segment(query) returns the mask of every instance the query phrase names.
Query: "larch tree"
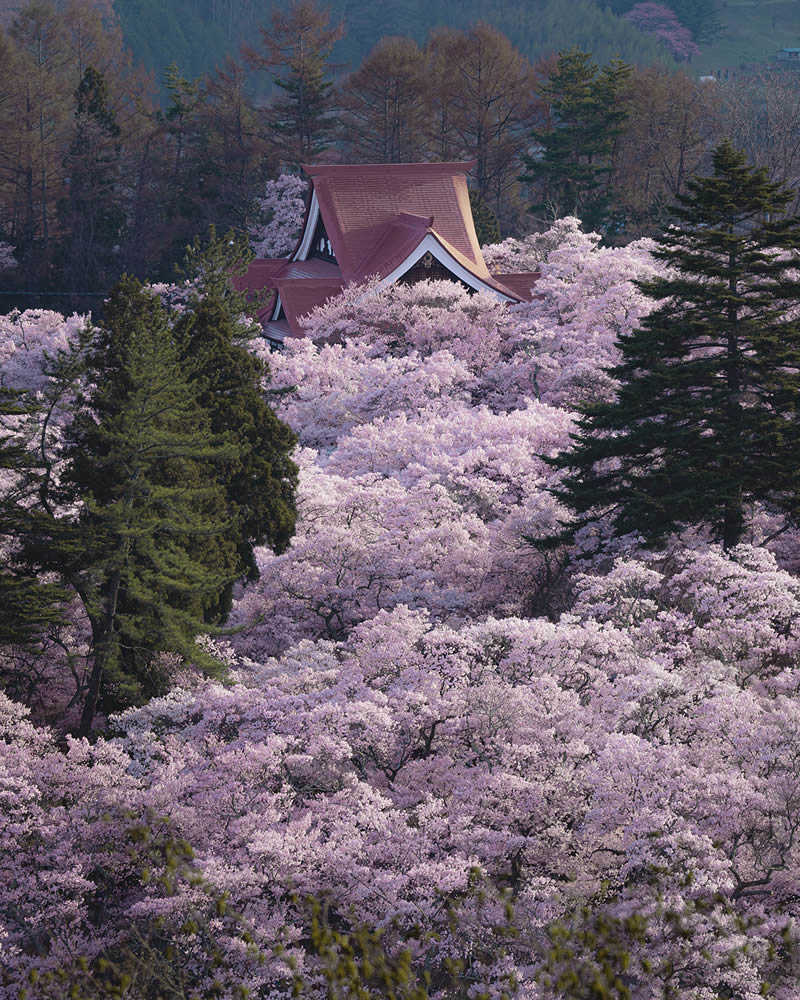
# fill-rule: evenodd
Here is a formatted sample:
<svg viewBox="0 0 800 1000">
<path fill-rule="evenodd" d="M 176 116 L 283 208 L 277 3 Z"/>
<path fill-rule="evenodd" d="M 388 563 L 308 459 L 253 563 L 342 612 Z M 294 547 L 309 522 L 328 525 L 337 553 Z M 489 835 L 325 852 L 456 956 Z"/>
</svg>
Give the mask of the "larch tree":
<svg viewBox="0 0 800 1000">
<path fill-rule="evenodd" d="M 541 106 L 534 93 L 534 79 L 531 65 L 501 32 L 485 22 L 480 22 L 468 31 L 457 35 L 444 71 L 453 76 L 455 88 L 451 101 L 450 111 L 464 154 L 477 161 L 472 180 L 477 194 L 496 214 L 500 213 L 511 192 L 517 185 L 518 166 L 529 145 L 529 131 L 540 119 Z"/>
<path fill-rule="evenodd" d="M 747 157 L 749 162 L 766 168 L 770 180 L 792 186 L 796 195 L 792 210 L 797 211 L 798 204 L 796 179 L 800 170 L 800 88 L 794 75 L 777 68 L 761 68 L 750 74 L 720 82 L 713 89 L 716 93 L 715 105 L 707 114 L 714 122 L 720 133 L 729 136 L 734 143 Z"/>
<path fill-rule="evenodd" d="M 676 197 L 685 192 L 687 179 L 707 165 L 710 149 L 722 134 L 715 123 L 712 105 L 719 99 L 719 92 L 683 73 L 675 73 L 660 67 L 634 70 L 625 88 L 626 104 L 629 115 L 619 142 L 615 164 L 616 179 L 613 203 L 616 217 L 623 222 L 626 235 L 652 234 L 660 230 Z"/>
<path fill-rule="evenodd" d="M 65 161 L 65 166 L 69 174 L 69 185 L 58 206 L 59 215 L 64 231 L 62 246 L 62 267 L 71 287 L 86 290 L 106 289 L 114 277 L 115 252 L 125 221 L 124 206 L 119 203 L 119 174 L 121 154 L 121 130 L 109 105 L 110 96 L 108 83 L 101 72 L 91 65 L 86 67 L 75 95 L 73 135 Z"/>
<path fill-rule="evenodd" d="M 269 148 L 258 121 L 258 114 L 253 106 L 245 66 L 230 57 L 206 80 L 205 89 L 206 98 L 201 111 L 202 128 L 206 138 L 209 169 L 204 173 L 210 219 L 223 230 L 234 226 L 239 232 L 252 222 L 254 200 L 263 188 Z"/>
<path fill-rule="evenodd" d="M 339 90 L 338 101 L 342 109 L 341 124 L 349 162 L 375 162 L 379 163 L 414 162 L 424 159 L 428 112 L 428 91 L 423 53 L 412 39 L 401 37 L 388 37 L 380 40 L 358 69 L 344 80 Z"/>
<path fill-rule="evenodd" d="M 767 179 L 765 169 L 748 167 L 745 158 L 726 140 L 713 152 L 713 175 L 691 179 L 674 212 L 679 222 L 658 236 L 655 257 L 669 267 L 667 273 L 639 284 L 642 291 L 660 304 L 631 333 L 619 338 L 620 362 L 609 373 L 620 383 L 615 401 L 586 408 L 574 449 L 553 460 L 570 468 L 558 494 L 583 519 L 613 513 L 616 533 L 638 532 L 651 543 L 686 525 L 706 525 L 728 550 L 742 540 L 748 503 L 759 501 L 795 520 L 800 512 L 800 427 L 798 423 L 798 390 L 800 386 L 800 282 L 797 277 L 800 219 L 783 213 L 794 194 Z"/>
<path fill-rule="evenodd" d="M 15 88 L 11 135 L 5 140 L 13 149 L 12 157 L 7 158 L 14 187 L 11 233 L 17 244 L 20 260 L 25 261 L 29 275 L 34 274 L 46 282 L 57 231 L 56 204 L 62 192 L 64 178 L 60 154 L 69 120 L 69 96 L 75 88 L 69 83 L 69 46 L 65 27 L 54 8 L 37 0 L 21 12 L 11 25 L 9 33 L 16 48 L 16 56 L 13 61 Z"/>
<path fill-rule="evenodd" d="M 296 169 L 299 164 L 312 161 L 331 144 L 336 124 L 331 113 L 333 105 L 333 83 L 328 76 L 328 62 L 333 45 L 343 36 L 342 24 L 331 25 L 329 13 L 318 7 L 313 0 L 292 0 L 287 11 L 273 10 L 269 28 L 261 28 L 262 51 L 244 48 L 250 66 L 269 72 L 278 91 L 266 108 L 266 127 L 284 163 L 291 169 Z"/>
<path fill-rule="evenodd" d="M 426 144 L 433 160 L 452 161 L 465 156 L 460 136 L 457 129 L 457 116 L 452 113 L 458 90 L 456 76 L 452 71 L 456 49 L 459 43 L 460 33 L 451 28 L 441 27 L 431 31 L 425 43 L 424 52 L 426 61 L 425 72 L 429 108 Z"/>
</svg>

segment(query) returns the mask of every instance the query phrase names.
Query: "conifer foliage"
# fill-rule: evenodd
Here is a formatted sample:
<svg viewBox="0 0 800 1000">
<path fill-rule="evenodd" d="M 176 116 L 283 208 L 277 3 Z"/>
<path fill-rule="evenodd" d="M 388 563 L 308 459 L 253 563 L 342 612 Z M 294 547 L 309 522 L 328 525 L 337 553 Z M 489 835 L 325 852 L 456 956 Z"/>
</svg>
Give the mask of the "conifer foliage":
<svg viewBox="0 0 800 1000">
<path fill-rule="evenodd" d="M 7 420 L 13 425 L 29 411 L 18 394 L 0 386 L 0 481 L 2 488 L 0 499 L 0 540 L 9 541 L 0 548 L 6 564 L 0 570 L 0 645 L 14 645 L 30 651 L 37 651 L 39 637 L 48 625 L 61 620 L 60 604 L 68 596 L 55 585 L 40 582 L 35 575 L 21 567 L 15 567 L 9 557 L 9 546 L 14 535 L 25 529 L 26 511 L 21 501 L 25 493 L 32 485 L 30 456 L 25 447 L 16 440 L 13 428 L 4 427 Z"/>
<path fill-rule="evenodd" d="M 534 131 L 533 136 L 541 148 L 538 156 L 526 158 L 527 175 L 521 179 L 532 182 L 540 200 L 530 210 L 541 212 L 550 219 L 576 214 L 589 230 L 604 226 L 608 216 L 614 167 L 613 154 L 627 116 L 622 90 L 633 69 L 616 58 L 600 70 L 587 52 L 573 48 L 559 54 L 557 67 L 540 89 L 540 95 L 549 105 L 552 128 Z"/>
<path fill-rule="evenodd" d="M 617 400 L 585 410 L 575 451 L 559 456 L 571 469 L 560 495 L 580 515 L 614 512 L 617 533 L 637 531 L 653 543 L 683 525 L 708 525 L 727 550 L 742 540 L 748 502 L 759 501 L 796 519 L 800 506 L 798 391 L 800 387 L 800 283 L 797 277 L 800 219 L 782 214 L 793 195 L 768 179 L 765 170 L 748 166 L 744 157 L 726 140 L 713 153 L 713 176 L 693 178 L 675 213 L 680 222 L 660 235 L 654 255 L 668 266 L 666 274 L 638 284 L 643 292 L 660 303 L 631 334 L 620 336 L 621 362 L 610 372 L 619 382 Z"/>
<path fill-rule="evenodd" d="M 123 278 L 107 305 L 106 318 L 90 348 L 89 365 L 92 381 L 68 430 L 68 464 L 64 477 L 65 500 L 83 499 L 81 514 L 71 525 L 62 525 L 61 559 L 69 563 L 72 557 L 62 549 L 79 545 L 71 581 L 80 593 L 92 626 L 93 663 L 81 728 L 89 732 L 102 685 L 110 687 L 118 704 L 128 704 L 163 688 L 159 665 L 165 652 L 190 656 L 205 606 L 236 573 L 235 551 L 227 541 L 227 514 L 224 489 L 218 481 L 217 466 L 235 452 L 231 439 L 213 432 L 194 386 L 181 365 L 179 343 L 157 296 L 143 289 L 135 279 Z M 202 557 L 188 543 L 202 537 L 204 544 Z"/>
<path fill-rule="evenodd" d="M 208 241 L 196 240 L 187 257 L 187 273 L 193 273 L 198 287 L 187 310 L 176 324 L 181 350 L 181 362 L 214 434 L 228 436 L 235 447 L 217 466 L 217 480 L 224 488 L 229 515 L 228 542 L 236 552 L 236 577 L 257 578 L 254 546 L 267 544 L 277 553 L 284 551 L 294 533 L 297 469 L 290 456 L 297 439 L 288 426 L 277 418 L 265 399 L 262 383 L 270 374 L 266 364 L 247 349 L 247 341 L 255 331 L 243 318 L 246 306 L 245 297 L 231 288 L 231 270 L 244 270 L 250 255 L 246 241 L 230 232 L 220 238 L 212 226 Z M 231 583 L 219 589 L 215 601 L 205 609 L 206 619 L 223 619 L 230 609 Z"/>
</svg>

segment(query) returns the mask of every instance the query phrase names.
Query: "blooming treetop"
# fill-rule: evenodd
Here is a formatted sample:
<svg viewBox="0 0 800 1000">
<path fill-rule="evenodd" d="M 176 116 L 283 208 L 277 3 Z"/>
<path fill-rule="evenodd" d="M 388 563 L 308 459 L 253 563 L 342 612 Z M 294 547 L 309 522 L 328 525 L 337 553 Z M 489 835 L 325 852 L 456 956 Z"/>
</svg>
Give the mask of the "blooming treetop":
<svg viewBox="0 0 800 1000">
<path fill-rule="evenodd" d="M 308 187 L 307 182 L 298 176 L 283 174 L 276 180 L 267 181 L 264 198 L 258 200 L 257 207 L 258 220 L 250 227 L 250 238 L 256 257 L 261 258 L 287 257 L 294 249 L 300 236 Z"/>
<path fill-rule="evenodd" d="M 290 975 L 272 947 L 279 937 L 314 983 L 296 896 L 315 895 L 341 920 L 363 920 L 382 928 L 390 950 L 418 926 L 411 948 L 420 964 L 469 953 L 470 988 L 498 998 L 513 972 L 525 1000 L 542 998 L 535 980 L 551 920 L 573 920 L 582 905 L 609 915 L 645 914 L 650 922 L 640 953 L 652 960 L 652 975 L 630 985 L 636 1000 L 711 1000 L 721 995 L 756 1000 L 767 981 L 776 1000 L 794 1000 L 798 976 L 791 924 L 799 915 L 800 584 L 767 548 L 746 544 L 725 555 L 697 534 L 648 553 L 632 538 L 568 571 L 529 544 L 564 516 L 548 490 L 560 474 L 544 460 L 568 445 L 575 405 L 614 393 L 603 367 L 615 359 L 614 341 L 650 308 L 631 282 L 658 270 L 645 242 L 607 251 L 568 220 L 549 236 L 537 301 L 512 309 L 446 284 L 351 289 L 308 319 L 308 336 L 271 358 L 276 407 L 300 435 L 299 525 L 295 540 L 282 556 L 259 551 L 260 580 L 241 588 L 233 615 L 242 630 L 213 648 L 231 665 L 230 684 L 211 683 L 184 670 L 169 695 L 113 719 L 108 733 L 91 745 L 33 725 L 25 708 L 0 693 L 0 952 L 7 971 L 0 998 L 15 999 L 28 974 L 112 947 L 133 923 L 158 914 L 177 933 L 196 900 L 196 887 L 165 897 L 154 876 L 145 885 L 135 876 L 146 860 L 124 838 L 132 817 L 169 816 L 175 833 L 191 842 L 204 878 L 242 913 L 268 960 L 257 967 L 237 939 L 218 930 L 234 979 L 273 998 L 291 995 Z M 473 948 L 503 921 L 505 892 L 511 895 L 519 934 L 501 950 Z M 193 978 L 202 992 L 218 973 L 198 956 Z M 33 360 L 16 360 L 21 379 L 40 386 Z M 781 527 L 765 512 L 759 530 L 773 535 Z M 6 339 L 22 344 L 16 321 L 7 321 Z M 685 933 L 676 934 L 666 911 L 679 914 Z M 469 892 L 476 870 L 485 894 Z"/>
<path fill-rule="evenodd" d="M 684 1000 L 724 987 L 754 1000 L 765 978 L 788 1000 L 796 982 L 789 955 L 769 947 L 795 913 L 800 861 L 795 845 L 800 677 L 792 630 L 800 619 L 800 587 L 765 551 L 745 547 L 727 556 L 714 549 L 618 562 L 610 573 L 580 577 L 574 609 L 558 621 L 494 617 L 453 628 L 402 605 L 376 614 L 340 642 L 302 640 L 278 659 L 234 660 L 234 683 L 191 685 L 114 720 L 116 735 L 95 745 L 70 741 L 65 755 L 11 703 L 3 700 L 2 760 L 6 816 L 2 846 L 4 898 L 5 951 L 14 982 L 71 954 L 96 954 L 131 917 L 160 913 L 176 921 L 191 903 L 191 892 L 164 903 L 156 888 L 130 882 L 131 858 L 122 844 L 123 813 L 166 812 L 195 849 L 202 872 L 244 912 L 265 949 L 280 927 L 291 941 L 301 925 L 289 891 L 325 897 L 335 909 L 386 928 L 388 946 L 414 924 L 438 935 L 437 951 L 456 950 L 459 927 L 448 924 L 445 901 L 466 891 L 472 868 L 482 872 L 490 887 L 511 889 L 520 933 L 508 956 L 473 970 L 490 992 L 511 960 L 525 996 L 535 997 L 536 942 L 545 924 L 583 901 L 620 916 L 633 911 L 652 915 L 646 950 L 656 972 L 636 996 L 656 997 L 667 981 Z M 286 980 L 280 961 L 255 971 L 232 940 L 228 954 L 246 985 Z M 664 900 L 684 915 L 687 938 L 660 932 Z M 43 916 L 61 931 L 45 958 L 35 953 L 36 929 Z M 729 952 L 746 938 L 748 954 L 732 967 Z M 467 895 L 461 921 L 468 927 L 473 903 Z M 99 905 L 105 915 L 99 932 L 93 921 Z M 308 969 L 299 940 L 291 949 Z"/>
<path fill-rule="evenodd" d="M 625 16 L 639 30 L 655 34 L 667 47 L 676 61 L 690 61 L 693 56 L 700 54 L 700 49 L 694 41 L 691 32 L 681 24 L 670 6 L 652 2 L 641 2 L 635 4 Z"/>
</svg>

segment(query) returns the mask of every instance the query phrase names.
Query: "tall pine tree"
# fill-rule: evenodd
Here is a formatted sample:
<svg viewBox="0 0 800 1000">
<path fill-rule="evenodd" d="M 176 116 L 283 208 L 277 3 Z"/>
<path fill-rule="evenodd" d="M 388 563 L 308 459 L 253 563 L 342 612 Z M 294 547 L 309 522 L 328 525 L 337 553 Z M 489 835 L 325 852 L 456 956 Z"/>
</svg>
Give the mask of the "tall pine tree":
<svg viewBox="0 0 800 1000">
<path fill-rule="evenodd" d="M 220 238 L 212 225 L 207 242 L 196 239 L 187 255 L 184 272 L 196 281 L 198 292 L 176 325 L 182 352 L 182 365 L 215 434 L 227 436 L 235 447 L 218 466 L 218 481 L 224 488 L 229 514 L 229 539 L 237 554 L 237 578 L 258 578 L 254 546 L 268 544 L 276 553 L 285 550 L 294 532 L 296 513 L 294 496 L 299 472 L 290 456 L 297 439 L 289 427 L 277 418 L 265 400 L 264 385 L 270 375 L 266 365 L 247 350 L 246 343 L 255 331 L 244 319 L 247 307 L 246 297 L 232 288 L 231 274 L 243 273 L 252 254 L 246 240 L 230 232 Z M 216 600 L 205 611 L 209 621 L 224 620 L 230 608 L 232 584 L 221 587 Z"/>
<path fill-rule="evenodd" d="M 655 256 L 669 266 L 668 276 L 641 283 L 641 290 L 660 303 L 635 332 L 619 340 L 622 361 L 610 372 L 620 383 L 616 401 L 588 408 L 581 421 L 575 449 L 554 460 L 570 467 L 559 495 L 585 520 L 612 512 L 616 533 L 638 531 L 652 544 L 685 525 L 706 525 L 727 549 L 742 539 L 748 504 L 758 500 L 796 520 L 800 512 L 800 285 L 797 274 L 800 245 L 800 219 L 782 214 L 794 195 L 768 179 L 764 169 L 751 168 L 727 140 L 713 152 L 713 176 L 693 178 L 674 213 L 678 221 L 658 238 Z"/>
<path fill-rule="evenodd" d="M 317 6 L 315 0 L 290 0 L 287 11 L 273 10 L 269 29 L 261 28 L 263 53 L 245 47 L 246 58 L 252 67 L 268 71 L 277 90 L 266 110 L 267 129 L 283 162 L 293 171 L 301 164 L 311 162 L 330 145 L 338 126 L 332 114 L 334 98 L 329 61 L 331 49 L 344 33 L 342 24 L 330 25 L 330 12 Z"/>
</svg>

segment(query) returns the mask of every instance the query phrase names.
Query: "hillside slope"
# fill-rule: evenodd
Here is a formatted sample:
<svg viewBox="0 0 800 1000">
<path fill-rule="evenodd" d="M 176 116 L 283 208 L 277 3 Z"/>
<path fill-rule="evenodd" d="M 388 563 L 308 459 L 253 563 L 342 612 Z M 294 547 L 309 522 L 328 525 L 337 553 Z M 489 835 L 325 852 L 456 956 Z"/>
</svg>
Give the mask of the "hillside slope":
<svg viewBox="0 0 800 1000">
<path fill-rule="evenodd" d="M 345 21 L 346 35 L 334 51 L 334 60 L 345 70 L 357 66 L 381 36 L 395 34 L 410 35 L 421 43 L 432 28 L 444 25 L 462 29 L 484 19 L 508 35 L 524 54 L 533 60 L 574 44 L 592 52 L 601 63 L 618 54 L 625 60 L 645 66 L 666 58 L 660 45 L 593 0 L 573 0 L 568 5 L 558 0 L 500 0 L 489 6 L 482 0 L 387 0 L 379 5 L 362 0 L 331 0 L 332 19 Z M 166 4 L 157 0 L 114 0 L 125 34 L 136 56 L 160 77 L 165 67 L 175 61 L 185 76 L 199 77 L 221 62 L 227 52 L 237 53 L 242 40 L 253 42 L 257 25 L 267 22 L 272 5 L 266 0 L 172 0 Z"/>
</svg>

